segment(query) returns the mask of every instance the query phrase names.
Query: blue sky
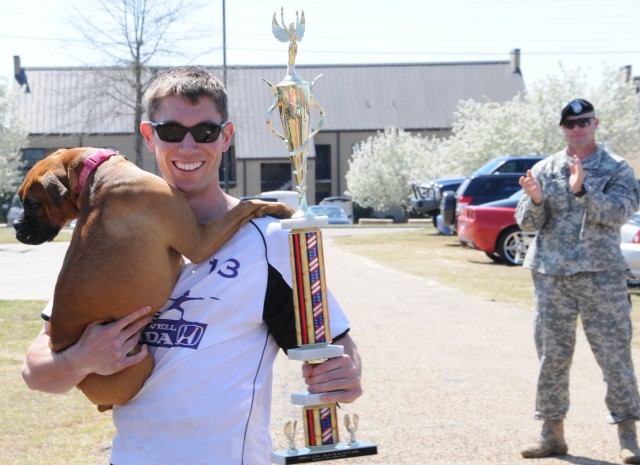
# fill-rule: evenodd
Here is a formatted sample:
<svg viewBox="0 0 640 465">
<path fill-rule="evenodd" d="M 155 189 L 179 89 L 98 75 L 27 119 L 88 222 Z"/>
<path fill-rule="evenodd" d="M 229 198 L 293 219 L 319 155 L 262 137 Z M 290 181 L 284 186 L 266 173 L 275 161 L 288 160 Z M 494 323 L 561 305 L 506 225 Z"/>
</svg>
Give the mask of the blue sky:
<svg viewBox="0 0 640 465">
<path fill-rule="evenodd" d="M 551 75 L 560 75 L 562 67 L 569 69 L 580 68 L 595 84 L 601 75 L 603 66 L 632 66 L 634 75 L 640 75 L 640 4 L 637 0 L 495 0 L 390 0 L 226 0 L 226 19 L 227 65 L 287 64 L 287 46 L 277 41 L 271 33 L 271 19 L 275 11 L 280 19 L 280 6 L 284 7 L 286 23 L 294 21 L 296 11 L 305 10 L 306 33 L 298 48 L 297 64 L 440 62 L 506 60 L 514 47 L 521 49 L 521 68 L 527 84 Z M 4 2 L 0 19 L 0 74 L 10 76 L 13 71 L 13 55 L 20 55 L 24 67 L 55 66 L 81 66 L 87 64 L 109 64 L 106 60 L 73 41 L 73 26 L 68 25 L 68 7 L 73 4 L 87 5 L 76 0 L 32 0 Z M 176 27 L 182 34 L 195 33 L 199 39 L 187 45 L 176 44 L 176 50 L 187 49 L 196 54 L 161 60 L 153 64 L 183 64 L 222 65 L 222 0 L 210 0 L 192 14 L 185 14 Z"/>
</svg>

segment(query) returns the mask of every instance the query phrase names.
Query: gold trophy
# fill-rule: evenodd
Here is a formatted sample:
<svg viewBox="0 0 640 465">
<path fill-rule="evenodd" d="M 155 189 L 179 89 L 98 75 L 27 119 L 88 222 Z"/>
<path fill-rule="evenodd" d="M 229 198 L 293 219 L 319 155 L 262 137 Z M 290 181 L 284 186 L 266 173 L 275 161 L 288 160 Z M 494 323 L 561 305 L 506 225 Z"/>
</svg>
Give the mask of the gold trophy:
<svg viewBox="0 0 640 465">
<path fill-rule="evenodd" d="M 272 24 L 272 30 L 275 37 L 280 41 L 289 43 L 289 56 L 287 74 L 283 80 L 275 86 L 268 81 L 264 80 L 271 88 L 275 96 L 274 102 L 267 112 L 267 125 L 270 130 L 284 141 L 288 150 L 299 199 L 299 209 L 293 216 L 291 220 L 284 222 L 293 228 L 302 222 L 297 220 L 312 220 L 309 224 L 320 226 L 328 224 L 328 217 L 317 217 L 308 207 L 306 199 L 306 173 L 309 143 L 322 127 L 324 122 L 324 111 L 318 103 L 312 98 L 312 91 L 316 81 L 321 75 L 317 76 L 311 83 L 304 81 L 295 71 L 295 60 L 297 52 L 297 43 L 304 37 L 305 27 L 304 11 L 299 19 L 296 11 L 296 24 L 292 23 L 286 28 L 284 21 L 283 9 L 281 9 L 282 27 L 278 23 L 274 12 Z M 280 118 L 285 136 L 277 131 L 271 123 L 271 114 L 278 107 Z M 319 121 L 316 129 L 309 133 L 311 105 L 319 111 Z"/>
<path fill-rule="evenodd" d="M 306 166 L 308 154 L 308 144 L 321 128 L 324 120 L 324 112 L 318 103 L 313 100 L 312 89 L 319 76 L 310 84 L 299 77 L 295 71 L 295 59 L 297 52 L 297 43 L 302 39 L 305 29 L 304 11 L 299 18 L 296 13 L 296 23 L 285 26 L 283 9 L 281 9 L 282 25 L 279 25 L 274 12 L 272 24 L 273 35 L 280 41 L 289 43 L 289 58 L 286 78 L 276 86 L 265 80 L 275 94 L 275 101 L 267 112 L 267 127 L 284 141 L 288 150 L 300 200 L 300 207 L 290 220 L 281 220 L 281 228 L 290 229 L 289 238 L 293 283 L 293 293 L 298 347 L 287 351 L 288 359 L 312 363 L 319 363 L 327 359 L 343 355 L 343 346 L 332 344 L 324 268 L 324 259 L 320 226 L 328 225 L 328 218 L 316 216 L 308 207 L 306 199 Z M 292 394 L 291 403 L 302 406 L 305 446 L 298 449 L 295 445 L 296 422 L 288 422 L 285 426 L 285 435 L 289 442 L 289 450 L 272 452 L 272 463 L 291 464 L 331 460 L 377 454 L 377 445 L 356 441 L 355 434 L 358 424 L 358 416 L 345 417 L 345 424 L 351 440 L 347 443 L 339 443 L 339 423 L 337 415 L 337 403 L 323 403 L 320 399 L 323 394 L 311 394 L 306 392 Z M 320 114 L 320 120 L 317 128 L 310 133 L 310 106 L 316 107 Z M 278 107 L 284 135 L 273 128 L 270 115 Z"/>
</svg>

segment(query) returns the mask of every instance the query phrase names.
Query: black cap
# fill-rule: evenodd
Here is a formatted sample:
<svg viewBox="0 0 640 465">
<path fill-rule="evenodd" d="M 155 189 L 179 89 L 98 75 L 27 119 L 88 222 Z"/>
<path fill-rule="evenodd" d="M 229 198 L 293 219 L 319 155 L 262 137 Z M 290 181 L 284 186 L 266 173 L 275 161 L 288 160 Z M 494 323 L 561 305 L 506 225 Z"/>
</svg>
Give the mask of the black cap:
<svg viewBox="0 0 640 465">
<path fill-rule="evenodd" d="M 563 109 L 561 113 L 561 119 L 559 125 L 562 125 L 565 121 L 567 117 L 572 116 L 576 116 L 595 111 L 593 105 L 589 102 L 583 99 L 574 99 L 566 105 Z"/>
</svg>

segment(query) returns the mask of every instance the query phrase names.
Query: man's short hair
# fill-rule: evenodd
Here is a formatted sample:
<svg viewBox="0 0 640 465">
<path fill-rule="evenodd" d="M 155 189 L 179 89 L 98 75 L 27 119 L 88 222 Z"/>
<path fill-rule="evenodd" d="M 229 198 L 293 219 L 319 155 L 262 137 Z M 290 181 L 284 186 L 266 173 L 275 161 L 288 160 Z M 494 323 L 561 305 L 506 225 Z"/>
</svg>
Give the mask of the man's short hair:
<svg viewBox="0 0 640 465">
<path fill-rule="evenodd" d="M 561 113 L 561 117 L 559 125 L 563 125 L 568 116 L 577 116 L 588 113 L 595 112 L 593 105 L 589 102 L 583 99 L 579 98 L 573 100 L 566 105 L 563 109 Z"/>
<path fill-rule="evenodd" d="M 202 97 L 208 97 L 214 102 L 222 118 L 222 122 L 226 122 L 228 118 L 227 96 L 224 84 L 211 72 L 201 67 L 191 66 L 179 66 L 164 72 L 155 78 L 146 91 L 144 98 L 148 117 L 151 121 L 160 107 L 162 99 L 168 96 L 180 96 L 185 98 L 195 105 Z"/>
</svg>

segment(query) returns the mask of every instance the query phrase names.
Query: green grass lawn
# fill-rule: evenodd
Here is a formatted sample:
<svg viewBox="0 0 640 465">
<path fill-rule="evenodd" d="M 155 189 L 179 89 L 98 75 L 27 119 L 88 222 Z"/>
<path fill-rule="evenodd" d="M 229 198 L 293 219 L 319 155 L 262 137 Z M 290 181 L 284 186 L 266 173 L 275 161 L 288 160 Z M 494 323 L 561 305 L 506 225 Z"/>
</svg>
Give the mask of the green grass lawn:
<svg viewBox="0 0 640 465">
<path fill-rule="evenodd" d="M 62 395 L 51 395 L 29 390 L 22 379 L 20 374 L 26 348 L 42 328 L 42 320 L 39 315 L 46 302 L 40 301 L 0 301 L 0 332 L 2 343 L 0 351 L 0 382 L 2 386 L 2 407 L 0 411 L 0 463 L 10 465 L 108 464 L 109 450 L 113 429 L 109 413 L 99 413 L 78 390 Z"/>
<path fill-rule="evenodd" d="M 20 243 L 15 237 L 15 231 L 13 227 L 0 227 L 0 244 L 7 243 Z M 71 239 L 72 231 L 71 229 L 63 229 L 54 240 L 56 242 L 67 242 Z"/>
<path fill-rule="evenodd" d="M 515 303 L 531 309 L 533 302 L 533 289 L 530 272 L 519 267 L 508 267 L 495 263 L 482 252 L 462 247 L 456 236 L 442 236 L 430 225 L 406 232 L 382 235 L 352 236 L 334 239 L 335 243 L 349 248 L 351 252 L 365 256 L 381 263 L 415 275 L 441 282 L 469 293 L 501 301 Z"/>
</svg>

